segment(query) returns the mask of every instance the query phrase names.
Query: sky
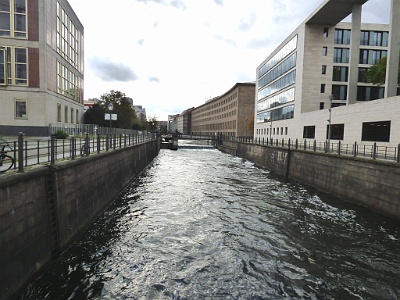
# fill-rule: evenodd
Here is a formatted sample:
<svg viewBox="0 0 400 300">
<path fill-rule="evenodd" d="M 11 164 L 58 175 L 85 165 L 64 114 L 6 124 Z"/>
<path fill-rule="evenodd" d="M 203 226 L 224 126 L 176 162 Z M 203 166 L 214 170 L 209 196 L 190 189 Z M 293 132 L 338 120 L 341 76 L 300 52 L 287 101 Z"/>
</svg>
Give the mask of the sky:
<svg viewBox="0 0 400 300">
<path fill-rule="evenodd" d="M 142 105 L 146 110 L 147 118 L 156 118 L 160 121 L 167 120 L 168 115 L 178 114 L 189 108 L 199 106 L 209 99 L 222 95 L 238 82 L 254 82 L 257 68 L 270 53 L 316 9 L 325 1 L 321 0 L 117 0 L 68 0 L 84 27 L 85 66 L 84 81 L 84 99 L 97 98 L 112 90 L 120 91 L 132 99 L 135 105 Z M 366 23 L 389 23 L 390 0 L 369 0 L 363 7 L 362 21 Z"/>
</svg>

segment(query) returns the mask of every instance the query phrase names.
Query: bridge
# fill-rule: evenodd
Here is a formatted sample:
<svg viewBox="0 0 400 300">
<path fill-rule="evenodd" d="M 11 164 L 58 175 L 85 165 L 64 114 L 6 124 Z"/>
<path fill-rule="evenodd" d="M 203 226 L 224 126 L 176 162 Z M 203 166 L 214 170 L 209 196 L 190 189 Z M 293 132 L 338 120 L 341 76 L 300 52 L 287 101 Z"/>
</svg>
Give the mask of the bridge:
<svg viewBox="0 0 400 300">
<path fill-rule="evenodd" d="M 217 140 L 217 136 L 215 135 L 187 135 L 179 134 L 177 137 L 182 140 Z"/>
</svg>

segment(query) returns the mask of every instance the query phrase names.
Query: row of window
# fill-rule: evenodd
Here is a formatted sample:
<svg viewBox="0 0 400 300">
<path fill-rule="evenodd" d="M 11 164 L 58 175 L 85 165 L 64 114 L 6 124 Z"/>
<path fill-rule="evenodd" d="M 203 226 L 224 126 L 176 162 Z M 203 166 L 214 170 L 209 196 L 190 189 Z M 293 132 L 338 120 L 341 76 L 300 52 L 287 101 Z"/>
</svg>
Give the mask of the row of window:
<svg viewBox="0 0 400 300">
<path fill-rule="evenodd" d="M 66 67 L 59 62 L 57 62 L 57 83 L 58 93 L 65 96 L 75 100 L 75 101 L 79 101 L 79 77 L 72 72 Z"/>
<path fill-rule="evenodd" d="M 360 34 L 360 45 L 372 46 L 387 47 L 389 39 L 389 32 L 383 31 L 366 31 L 362 30 Z M 347 29 L 335 29 L 334 43 L 344 45 L 350 45 L 351 39 L 351 30 Z M 327 28 L 324 28 L 324 36 L 327 37 Z"/>
<path fill-rule="evenodd" d="M 258 89 L 262 88 L 276 79 L 290 70 L 296 66 L 297 53 L 295 52 L 290 56 L 283 61 L 277 66 L 270 71 L 265 76 L 258 80 Z"/>
<path fill-rule="evenodd" d="M 257 123 L 264 123 L 274 121 L 294 118 L 294 105 L 290 105 L 284 107 L 257 114 Z"/>
<path fill-rule="evenodd" d="M 70 19 L 65 11 L 57 1 L 57 52 L 63 57 L 72 65 L 78 69 L 79 63 L 79 41 L 81 37 L 80 32 L 76 28 L 71 19 Z"/>
<path fill-rule="evenodd" d="M 27 38 L 27 0 L 2 0 L 0 3 L 0 37 Z"/>
<path fill-rule="evenodd" d="M 376 122 L 366 122 L 362 123 L 361 141 L 380 142 L 389 142 L 390 140 L 391 121 L 380 121 Z M 331 124 L 331 140 L 343 140 L 345 131 L 345 124 Z M 315 139 L 316 126 L 304 126 L 303 131 L 303 138 L 310 139 Z M 328 139 L 329 126 L 327 124 L 326 129 L 326 139 Z"/>
<path fill-rule="evenodd" d="M 293 71 L 289 73 L 281 78 L 258 92 L 258 96 L 257 100 L 260 100 L 268 96 L 284 89 L 295 83 L 296 71 L 297 70 L 293 70 Z"/>
<path fill-rule="evenodd" d="M 295 88 L 290 89 L 266 99 L 262 101 L 257 104 L 257 112 L 271 108 L 293 101 L 294 101 L 295 97 Z"/>
<path fill-rule="evenodd" d="M 257 135 L 264 135 L 268 136 L 275 135 L 288 135 L 288 127 L 276 127 L 272 128 L 273 127 L 269 128 L 257 129 Z"/>
<path fill-rule="evenodd" d="M 28 85 L 28 53 L 27 48 L 5 47 L 0 47 L 0 85 Z"/>
<path fill-rule="evenodd" d="M 384 87 L 372 86 L 358 86 L 357 89 L 357 101 L 370 101 L 384 98 L 384 93 L 385 89 Z M 347 100 L 348 85 L 332 85 L 332 94 L 335 100 Z M 321 84 L 321 93 L 325 93 L 326 88 L 326 84 Z"/>
<path fill-rule="evenodd" d="M 223 99 L 216 100 L 215 103 L 214 103 L 210 105 L 206 105 L 200 109 L 195 111 L 196 112 L 191 114 L 194 119 L 199 119 L 209 115 L 216 114 L 223 111 L 229 110 L 237 106 L 237 101 L 231 101 L 236 98 L 237 98 L 237 91 L 230 96 Z"/>
<path fill-rule="evenodd" d="M 236 130 L 236 120 L 232 120 L 232 121 L 217 123 L 201 125 L 196 126 L 192 126 L 192 131 L 201 133 L 205 131 L 210 131 L 214 132 L 216 131 L 233 130 L 231 129 Z"/>
<path fill-rule="evenodd" d="M 380 59 L 387 56 L 387 50 L 376 50 L 360 49 L 359 62 L 361 64 L 368 64 L 372 65 L 379 62 Z M 349 63 L 350 55 L 350 49 L 346 48 L 334 48 L 334 62 L 337 63 Z M 324 54 L 326 57 L 326 47 L 324 47 L 323 52 L 324 50 Z"/>
<path fill-rule="evenodd" d="M 278 53 L 277 53 L 260 68 L 258 74 L 258 78 L 260 78 L 265 74 L 283 59 L 297 48 L 297 35 L 296 35 L 284 46 L 280 49 Z"/>
<path fill-rule="evenodd" d="M 79 123 L 79 111 L 80 110 L 76 109 L 75 112 L 73 108 L 68 108 L 68 106 L 64 106 L 64 123 Z M 57 120 L 58 122 L 62 122 L 62 106 L 61 104 L 57 104 Z"/>
</svg>

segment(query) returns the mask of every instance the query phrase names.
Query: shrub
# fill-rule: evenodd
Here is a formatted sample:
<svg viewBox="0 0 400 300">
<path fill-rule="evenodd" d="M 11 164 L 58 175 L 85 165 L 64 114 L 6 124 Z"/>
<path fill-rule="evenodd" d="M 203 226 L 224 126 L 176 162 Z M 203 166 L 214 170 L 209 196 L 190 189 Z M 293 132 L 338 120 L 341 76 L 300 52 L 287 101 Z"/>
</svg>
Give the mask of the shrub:
<svg viewBox="0 0 400 300">
<path fill-rule="evenodd" d="M 56 134 L 54 134 L 56 139 L 65 139 L 69 136 L 68 133 L 62 130 L 59 130 L 54 133 Z"/>
</svg>

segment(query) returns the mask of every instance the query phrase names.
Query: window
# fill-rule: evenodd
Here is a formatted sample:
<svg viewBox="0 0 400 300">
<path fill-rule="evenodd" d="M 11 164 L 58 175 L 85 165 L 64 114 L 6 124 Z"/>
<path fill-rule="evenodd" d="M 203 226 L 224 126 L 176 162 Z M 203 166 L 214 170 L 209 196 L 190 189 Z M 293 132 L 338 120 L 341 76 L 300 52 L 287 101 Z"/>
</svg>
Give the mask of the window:
<svg viewBox="0 0 400 300">
<path fill-rule="evenodd" d="M 358 82 L 366 83 L 367 81 L 367 75 L 366 77 L 368 70 L 368 68 L 359 68 L 358 71 Z"/>
<path fill-rule="evenodd" d="M 79 117 L 78 119 L 79 115 L 79 112 L 77 108 L 76 113 L 76 118 L 75 118 L 77 125 L 79 122 Z"/>
<path fill-rule="evenodd" d="M 3 47 L 3 49 L 0 48 L 0 85 L 5 85 L 6 83 L 6 51 Z"/>
<path fill-rule="evenodd" d="M 322 65 L 322 74 L 326 74 L 326 70 L 327 66 L 326 65 Z"/>
<path fill-rule="evenodd" d="M 390 142 L 390 136 L 391 122 L 389 121 L 380 121 L 378 122 L 369 122 L 363 123 L 362 130 L 362 141 Z"/>
<path fill-rule="evenodd" d="M 27 38 L 27 0 L 2 0 L 0 3 L 0 37 Z"/>
<path fill-rule="evenodd" d="M 329 32 L 329 28 L 327 28 L 325 27 L 323 31 L 323 35 L 324 37 L 328 37 Z"/>
<path fill-rule="evenodd" d="M 343 140 L 344 138 L 344 124 L 331 124 L 331 140 Z M 329 130 L 329 125 L 327 125 L 326 139 L 327 138 L 328 140 Z"/>
<path fill-rule="evenodd" d="M 74 119 L 73 121 L 74 115 L 74 110 L 75 109 L 71 108 L 70 115 L 70 120 L 71 118 L 70 123 L 73 124 L 74 123 Z"/>
<path fill-rule="evenodd" d="M 315 137 L 315 126 L 304 126 L 303 131 L 303 138 L 309 138 L 314 139 Z"/>
<path fill-rule="evenodd" d="M 65 108 L 64 115 L 65 113 L 64 118 L 64 122 L 67 123 L 68 123 L 68 108 L 66 105 Z"/>
<path fill-rule="evenodd" d="M 61 104 L 57 104 L 57 121 L 59 122 L 63 121 L 61 119 Z"/>
<path fill-rule="evenodd" d="M 321 84 L 320 91 L 321 93 L 325 93 L 325 89 L 326 85 L 325 84 Z"/>
<path fill-rule="evenodd" d="M 320 102 L 319 109 L 322 110 L 324 109 L 324 102 Z"/>
<path fill-rule="evenodd" d="M 24 99 L 16 99 L 15 102 L 15 118 L 20 119 L 27 119 L 27 101 Z"/>
<path fill-rule="evenodd" d="M 331 80 L 336 81 L 347 82 L 348 80 L 348 67 L 333 66 L 333 79 Z"/>
<path fill-rule="evenodd" d="M 324 56 L 328 56 L 327 55 L 328 48 L 327 47 L 323 47 L 322 55 Z"/>
<path fill-rule="evenodd" d="M 62 64 L 59 62 L 57 62 L 57 87 L 58 93 L 72 99 L 76 101 L 78 101 L 78 77 L 66 67 Z"/>
<path fill-rule="evenodd" d="M 28 86 L 28 57 L 27 48 L 5 47 L 7 48 L 0 48 L 0 84 L 5 85 L 21 85 Z"/>
<path fill-rule="evenodd" d="M 334 62 L 337 63 L 349 63 L 349 59 L 350 51 L 348 48 L 334 48 Z"/>
<path fill-rule="evenodd" d="M 384 98 L 384 94 L 385 88 L 383 87 L 379 87 L 375 86 L 371 87 L 359 86 L 357 89 L 357 100 L 360 101 L 369 101 L 373 100 L 380 99 Z"/>
<path fill-rule="evenodd" d="M 350 45 L 351 35 L 351 30 L 336 29 L 335 32 L 334 43 L 337 44 L 346 45 Z"/>
<path fill-rule="evenodd" d="M 360 52 L 359 63 L 362 64 L 368 64 L 372 65 L 379 62 L 380 59 L 387 56 L 387 51 L 385 50 L 373 50 L 361 49 Z"/>
<path fill-rule="evenodd" d="M 347 85 L 332 85 L 332 95 L 333 95 L 335 100 L 347 100 Z"/>
<path fill-rule="evenodd" d="M 361 31 L 360 41 L 360 45 L 374 46 L 378 46 L 387 47 L 388 45 L 388 40 L 389 34 L 388 32 L 370 31 Z"/>
</svg>

